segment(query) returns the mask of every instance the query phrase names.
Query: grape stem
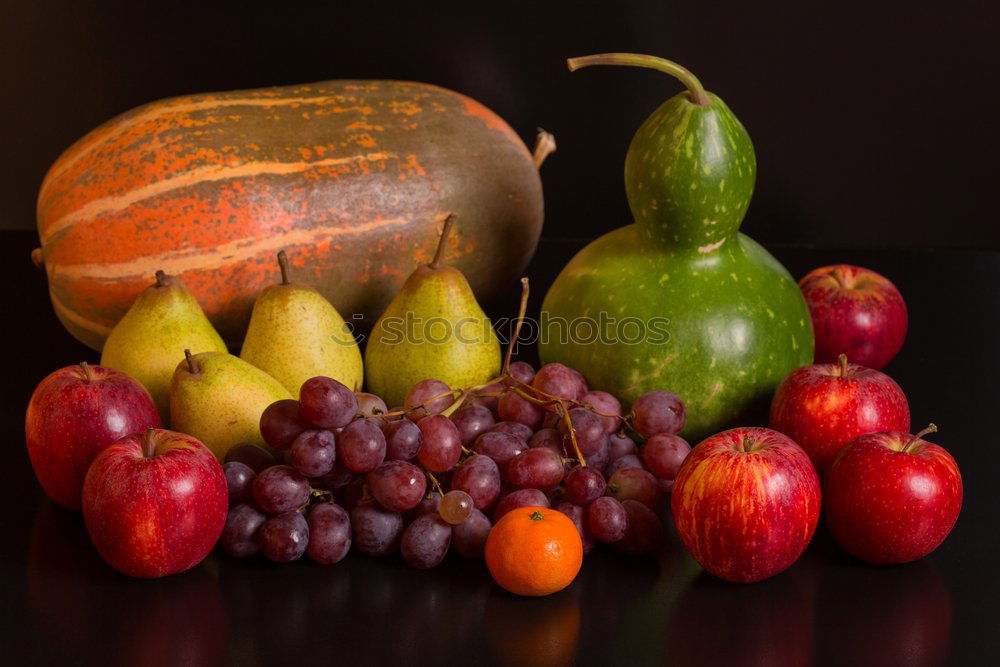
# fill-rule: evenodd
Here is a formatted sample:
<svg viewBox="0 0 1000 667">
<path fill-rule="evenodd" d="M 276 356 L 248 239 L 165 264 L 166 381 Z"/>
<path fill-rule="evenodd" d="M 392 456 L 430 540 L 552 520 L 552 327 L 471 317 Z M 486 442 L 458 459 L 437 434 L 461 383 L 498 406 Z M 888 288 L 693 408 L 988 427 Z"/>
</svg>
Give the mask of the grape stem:
<svg viewBox="0 0 1000 667">
<path fill-rule="evenodd" d="M 434 489 L 443 497 L 444 493 L 440 484 L 436 478 L 431 471 L 425 469 L 424 471 L 426 475 L 431 483 Z"/>
<path fill-rule="evenodd" d="M 629 53 L 605 53 L 567 59 L 567 65 L 571 72 L 581 68 L 596 65 L 615 65 L 641 67 L 654 69 L 672 76 L 681 82 L 688 90 L 688 97 L 693 104 L 700 106 L 709 106 L 712 102 L 701 83 L 694 74 L 682 66 L 672 61 L 662 58 L 648 55 Z"/>
</svg>

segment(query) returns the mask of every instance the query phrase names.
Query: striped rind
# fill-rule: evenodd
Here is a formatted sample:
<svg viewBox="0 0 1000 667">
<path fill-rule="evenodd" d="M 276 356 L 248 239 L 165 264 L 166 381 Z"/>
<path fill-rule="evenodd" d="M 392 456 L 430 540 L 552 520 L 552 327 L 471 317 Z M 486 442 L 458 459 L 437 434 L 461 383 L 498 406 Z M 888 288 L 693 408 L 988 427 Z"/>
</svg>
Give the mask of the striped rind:
<svg viewBox="0 0 1000 667">
<path fill-rule="evenodd" d="M 503 120 L 471 98 L 427 84 L 387 81 L 332 81 L 310 85 L 190 96 L 151 103 L 110 120 L 78 141 L 52 165 L 38 196 L 38 225 L 53 303 L 61 320 L 73 334 L 95 349 L 158 268 L 181 276 L 228 342 L 241 340 L 256 293 L 277 279 L 276 251 L 287 249 L 297 280 L 316 286 L 348 320 L 356 312 L 372 322 L 415 266 L 432 257 L 442 216 L 452 211 L 460 217 L 445 259 L 463 270 L 482 299 L 513 284 L 535 248 L 542 221 L 541 184 L 526 147 Z"/>
</svg>

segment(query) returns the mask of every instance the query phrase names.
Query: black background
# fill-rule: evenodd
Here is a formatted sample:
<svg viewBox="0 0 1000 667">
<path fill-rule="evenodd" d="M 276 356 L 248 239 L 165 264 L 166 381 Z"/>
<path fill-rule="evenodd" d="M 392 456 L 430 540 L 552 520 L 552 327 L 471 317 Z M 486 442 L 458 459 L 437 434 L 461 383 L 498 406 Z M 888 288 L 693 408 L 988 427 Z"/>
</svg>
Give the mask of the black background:
<svg viewBox="0 0 1000 667">
<path fill-rule="evenodd" d="M 645 52 L 672 58 L 690 67 L 709 89 L 723 97 L 748 128 L 758 155 L 758 188 L 743 230 L 765 242 L 832 247 L 949 247 L 1000 250 L 1000 238 L 991 191 L 997 172 L 997 9 L 987 0 L 955 0 L 949 3 L 864 2 L 804 3 L 787 0 L 728 2 L 639 0 L 626 3 L 520 1 L 493 3 L 272 2 L 265 8 L 246 3 L 36 1 L 7 3 L 0 24 L 0 133 L 6 164 L 0 183 L 0 228 L 33 228 L 35 195 L 48 165 L 74 140 L 108 118 L 146 101 L 186 93 L 306 82 L 334 78 L 396 78 L 428 81 L 466 93 L 495 110 L 530 142 L 538 125 L 556 134 L 560 151 L 544 166 L 548 237 L 592 237 L 629 221 L 621 180 L 624 154 L 633 131 L 659 103 L 680 90 L 679 84 L 657 72 L 604 68 L 568 74 L 565 57 L 612 50 Z"/>
</svg>

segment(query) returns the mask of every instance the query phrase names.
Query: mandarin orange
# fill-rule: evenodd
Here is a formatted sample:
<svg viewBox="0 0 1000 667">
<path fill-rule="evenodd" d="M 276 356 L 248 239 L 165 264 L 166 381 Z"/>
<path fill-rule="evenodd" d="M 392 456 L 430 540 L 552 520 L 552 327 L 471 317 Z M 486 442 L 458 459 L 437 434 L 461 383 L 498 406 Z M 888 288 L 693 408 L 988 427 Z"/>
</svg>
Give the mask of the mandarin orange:
<svg viewBox="0 0 1000 667">
<path fill-rule="evenodd" d="M 559 511 L 537 506 L 528 506 L 509 511 L 492 529 L 487 540 L 485 550 L 486 563 L 492 575 L 499 585 L 515 594 L 529 596 L 543 596 L 562 590 L 573 581 L 580 569 L 583 558 L 582 540 L 573 521 Z"/>
</svg>

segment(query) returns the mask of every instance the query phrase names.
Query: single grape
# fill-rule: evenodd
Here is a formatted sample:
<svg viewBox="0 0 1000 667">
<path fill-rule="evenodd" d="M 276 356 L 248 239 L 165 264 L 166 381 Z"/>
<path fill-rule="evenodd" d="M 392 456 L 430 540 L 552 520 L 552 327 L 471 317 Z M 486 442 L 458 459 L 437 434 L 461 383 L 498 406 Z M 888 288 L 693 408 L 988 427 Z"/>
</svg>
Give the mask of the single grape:
<svg viewBox="0 0 1000 667">
<path fill-rule="evenodd" d="M 461 409 L 452 415 L 451 419 L 457 428 L 463 446 L 469 447 L 480 434 L 495 426 L 495 419 L 489 409 L 482 405 L 472 404 Z"/>
<path fill-rule="evenodd" d="M 545 492 L 551 506 L 553 507 L 566 500 L 564 484 L 560 484 Z"/>
<path fill-rule="evenodd" d="M 470 496 L 476 509 L 485 510 L 491 507 L 495 502 L 500 493 L 501 483 L 499 468 L 493 459 L 485 455 L 475 454 L 464 461 L 452 477 L 451 489 L 465 492 Z"/>
<path fill-rule="evenodd" d="M 276 449 L 283 450 L 290 448 L 293 440 L 301 433 L 310 428 L 309 423 L 304 420 L 300 414 L 300 403 L 293 399 L 284 399 L 272 403 L 266 407 L 261 415 L 259 425 L 261 436 L 268 445 Z"/>
<path fill-rule="evenodd" d="M 346 467 L 350 470 L 357 473 L 367 473 L 378 467 L 384 460 L 387 448 L 385 436 L 375 420 L 359 419 L 347 425 L 336 439 L 336 456 L 343 461 Z"/>
<path fill-rule="evenodd" d="M 219 543 L 223 550 L 234 557 L 245 558 L 252 556 L 260 550 L 260 529 L 266 519 L 263 513 L 248 504 L 238 504 L 229 510 Z"/>
<path fill-rule="evenodd" d="M 607 448 L 608 435 L 604 428 L 602 419 L 586 408 L 578 407 L 569 410 L 568 416 L 573 428 L 581 453 L 586 457 L 598 452 L 603 448 Z M 559 430 L 563 437 L 565 450 L 573 456 L 575 452 L 565 420 L 561 420 L 559 424 Z"/>
<path fill-rule="evenodd" d="M 420 431 L 416 424 L 408 419 L 404 418 L 383 425 L 383 433 L 387 442 L 386 459 L 407 461 L 416 457 L 421 444 L 421 436 Z"/>
<path fill-rule="evenodd" d="M 496 419 L 497 414 L 499 399 L 504 387 L 501 383 L 494 383 L 483 388 L 475 393 L 473 400 L 474 404 L 482 405 L 488 409 Z"/>
<path fill-rule="evenodd" d="M 676 435 L 665 433 L 660 433 L 648 439 L 644 444 L 641 450 L 642 459 L 646 466 L 659 480 L 673 482 L 681 465 L 692 449 L 687 441 Z"/>
<path fill-rule="evenodd" d="M 635 442 L 630 437 L 620 434 L 611 434 L 609 437 L 609 462 L 613 462 L 622 457 L 629 454 L 636 454 L 637 450 Z"/>
<path fill-rule="evenodd" d="M 540 429 L 558 429 L 559 425 L 563 418 L 556 412 L 546 411 L 542 421 Z"/>
<path fill-rule="evenodd" d="M 403 530 L 403 519 L 400 513 L 385 509 L 373 500 L 361 500 L 351 512 L 350 517 L 353 544 L 363 553 L 374 556 L 382 556 L 393 552 L 399 547 L 399 540 Z"/>
<path fill-rule="evenodd" d="M 261 509 L 270 514 L 280 514 L 294 510 L 308 502 L 310 491 L 308 480 L 292 467 L 284 465 L 277 465 L 265 470 L 256 477 L 253 484 L 253 495 L 257 504 Z"/>
<path fill-rule="evenodd" d="M 590 406 L 601 418 L 605 430 L 609 435 L 614 433 L 621 427 L 622 419 L 622 407 L 617 398 L 605 391 L 587 391 L 581 398 L 580 402 L 585 405 Z"/>
<path fill-rule="evenodd" d="M 563 479 L 565 472 L 565 466 L 561 456 L 552 450 L 545 448 L 530 448 L 523 451 L 512 459 L 509 463 L 506 472 L 506 480 L 514 487 L 519 489 L 528 488 L 535 488 L 545 492 L 558 485 Z"/>
<path fill-rule="evenodd" d="M 637 468 L 621 468 L 608 478 L 608 493 L 619 501 L 623 501 L 628 499 L 635 500 L 645 505 L 654 511 L 658 511 L 662 498 L 662 492 L 655 476 L 645 469 Z"/>
<path fill-rule="evenodd" d="M 493 522 L 495 524 L 508 512 L 520 507 L 533 506 L 550 507 L 549 501 L 546 495 L 540 490 L 531 488 L 527 488 L 514 491 L 503 497 L 498 504 L 494 511 Z"/>
<path fill-rule="evenodd" d="M 628 515 L 628 529 L 624 538 L 617 542 L 615 546 L 627 553 L 638 555 L 646 554 L 655 551 L 662 540 L 663 532 L 663 525 L 656 513 L 638 501 L 627 499 L 621 503 Z"/>
<path fill-rule="evenodd" d="M 336 461 L 331 471 L 324 475 L 310 480 L 310 487 L 332 491 L 336 491 L 347 485 L 356 478 L 356 474 L 345 467 L 341 461 Z"/>
<path fill-rule="evenodd" d="M 523 440 L 507 433 L 492 431 L 479 436 L 473 446 L 475 452 L 491 458 L 497 465 L 501 473 L 505 471 L 510 461 L 527 448 Z"/>
<path fill-rule="evenodd" d="M 498 405 L 498 416 L 505 421 L 512 421 L 525 425 L 532 431 L 540 426 L 545 412 L 542 407 L 531 402 L 513 391 L 509 391 L 501 396 Z"/>
<path fill-rule="evenodd" d="M 274 456 L 262 447 L 250 444 L 241 444 L 228 449 L 224 458 L 224 462 L 239 462 L 247 464 L 257 475 L 265 469 L 278 463 Z"/>
<path fill-rule="evenodd" d="M 425 494 L 418 505 L 403 515 L 405 520 L 409 521 L 423 514 L 430 513 L 437 513 L 442 496 L 438 491 L 432 490 Z"/>
<path fill-rule="evenodd" d="M 306 519 L 298 511 L 288 511 L 268 519 L 263 524 L 260 529 L 260 544 L 261 550 L 266 557 L 274 562 L 285 563 L 294 561 L 301 557 L 306 551 L 309 539 L 309 528 Z"/>
<path fill-rule="evenodd" d="M 473 509 L 464 522 L 452 527 L 452 538 L 451 545 L 453 549 L 461 555 L 468 558 L 483 558 L 486 541 L 492 526 L 486 515 L 478 509 Z"/>
<path fill-rule="evenodd" d="M 624 468 L 635 468 L 644 469 L 644 465 L 638 454 L 627 454 L 612 462 L 608 465 L 605 471 L 606 478 L 610 478 L 617 471 Z"/>
<path fill-rule="evenodd" d="M 349 514 L 341 507 L 331 502 L 323 502 L 312 507 L 308 516 L 308 527 L 309 535 L 307 551 L 311 558 L 315 561 L 322 564 L 334 564 L 346 557 L 351 545 L 351 527 Z"/>
<path fill-rule="evenodd" d="M 510 364 L 508 371 L 511 377 L 519 382 L 505 381 L 510 386 L 531 385 L 535 377 L 536 373 L 535 369 L 529 363 L 522 361 L 515 361 Z"/>
<path fill-rule="evenodd" d="M 613 543 L 623 539 L 628 528 L 628 514 L 620 502 L 614 498 L 607 496 L 602 496 L 589 504 L 586 509 L 586 515 L 587 525 L 596 540 L 606 543 Z"/>
<path fill-rule="evenodd" d="M 458 430 L 452 421 L 443 415 L 436 414 L 422 418 L 417 425 L 421 433 L 421 446 L 417 456 L 420 463 L 428 470 L 435 472 L 442 472 L 451 469 L 458 461 L 462 453 L 462 446 Z"/>
<path fill-rule="evenodd" d="M 376 500 L 385 508 L 393 511 L 402 512 L 416 507 L 422 500 L 426 491 L 426 477 L 422 470 L 411 463 L 403 461 L 386 461 L 367 475 L 368 488 Z"/>
<path fill-rule="evenodd" d="M 419 419 L 428 415 L 439 413 L 448 408 L 455 400 L 448 385 L 438 380 L 432 379 L 419 381 L 409 389 L 404 400 L 404 407 L 409 410 L 413 410 L 411 415 L 413 419 Z"/>
<path fill-rule="evenodd" d="M 319 376 L 305 381 L 300 389 L 299 402 L 299 411 L 303 419 L 317 428 L 335 429 L 348 425 L 358 415 L 359 409 L 357 398 L 351 390 L 341 383 L 331 378 Z"/>
<path fill-rule="evenodd" d="M 227 485 L 229 502 L 230 507 L 238 504 L 252 501 L 253 496 L 252 487 L 257 474 L 249 466 L 239 461 L 231 461 L 222 465 Z"/>
<path fill-rule="evenodd" d="M 583 553 L 587 555 L 596 545 L 596 541 L 586 524 L 586 512 L 585 507 L 566 501 L 555 506 L 556 510 L 564 514 L 573 521 L 580 535 L 583 546 Z"/>
<path fill-rule="evenodd" d="M 416 519 L 407 527 L 402 536 L 400 547 L 404 560 L 412 566 L 423 569 L 435 567 L 445 558 L 452 539 L 452 526 L 440 517 L 434 514 L 424 514 Z"/>
<path fill-rule="evenodd" d="M 334 434 L 328 430 L 310 430 L 302 433 L 295 439 L 289 452 L 289 458 L 291 465 L 303 475 L 309 478 L 320 477 L 327 474 L 333 469 L 336 459 L 336 442 Z"/>
<path fill-rule="evenodd" d="M 562 436 L 556 428 L 543 428 L 533 434 L 527 443 L 530 448 L 541 447 L 547 448 L 561 455 L 564 455 Z"/>
<path fill-rule="evenodd" d="M 439 504 L 438 513 L 443 520 L 451 525 L 456 525 L 464 522 L 475 507 L 472 497 L 467 493 L 461 490 L 454 489 L 444 494 Z"/>
<path fill-rule="evenodd" d="M 535 375 L 532 386 L 544 395 L 540 397 L 546 399 L 557 398 L 572 401 L 579 400 L 587 391 L 586 382 L 581 374 L 577 371 L 559 363 L 549 363 L 542 366 Z M 556 408 L 552 405 L 548 410 L 552 411 Z"/>
<path fill-rule="evenodd" d="M 677 395 L 669 391 L 657 390 L 642 395 L 632 404 L 632 412 L 633 424 L 637 432 L 647 438 L 660 433 L 676 434 L 683 428 L 685 421 L 685 408 L 683 403 Z"/>
<path fill-rule="evenodd" d="M 600 472 L 591 467 L 576 467 L 569 471 L 565 478 L 564 484 L 566 499 L 575 504 L 585 506 L 604 495 L 606 487 L 606 480 Z"/>
<path fill-rule="evenodd" d="M 609 448 L 606 442 L 601 445 L 597 451 L 585 457 L 585 460 L 588 466 L 600 471 L 604 471 L 607 467 L 609 456 Z"/>
<path fill-rule="evenodd" d="M 387 406 L 383 399 L 374 394 L 366 392 L 354 392 L 358 403 L 358 413 L 365 418 L 376 418 L 380 417 L 388 412 Z"/>
<path fill-rule="evenodd" d="M 493 432 L 506 433 L 514 436 L 518 438 L 523 442 L 526 448 L 527 442 L 532 436 L 534 432 L 532 428 L 518 422 L 510 421 L 500 421 L 486 432 Z"/>
</svg>

